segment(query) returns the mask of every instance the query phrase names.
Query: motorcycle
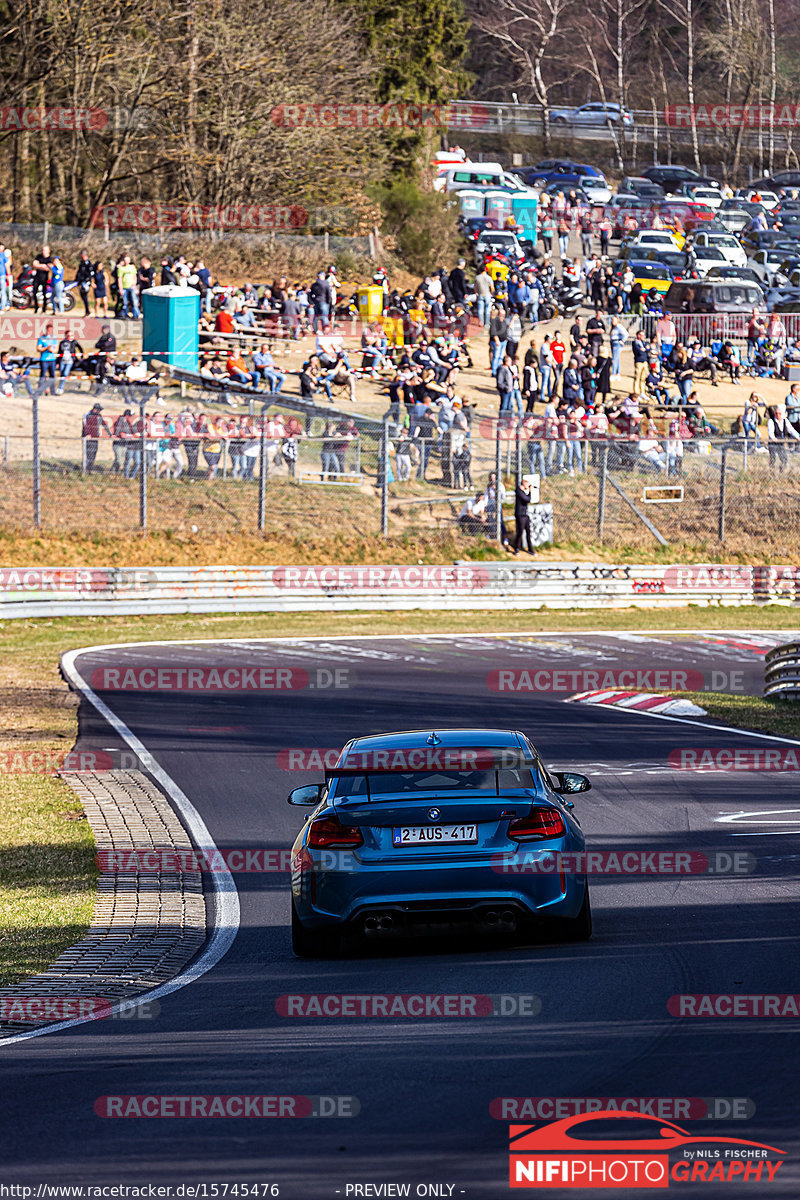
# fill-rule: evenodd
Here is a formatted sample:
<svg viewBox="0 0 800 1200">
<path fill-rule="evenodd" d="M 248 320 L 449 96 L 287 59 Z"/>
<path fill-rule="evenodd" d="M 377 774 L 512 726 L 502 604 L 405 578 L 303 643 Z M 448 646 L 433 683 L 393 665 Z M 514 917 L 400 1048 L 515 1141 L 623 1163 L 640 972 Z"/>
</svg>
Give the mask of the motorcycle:
<svg viewBox="0 0 800 1200">
<path fill-rule="evenodd" d="M 584 301 L 584 297 L 580 287 L 571 281 L 566 280 L 555 284 L 553 290 L 553 296 L 562 314 L 571 316 L 579 309 Z"/>
<path fill-rule="evenodd" d="M 26 310 L 33 307 L 33 299 L 34 281 L 36 273 L 28 264 L 24 264 L 19 275 L 14 283 L 11 300 L 13 307 L 22 310 Z M 76 296 L 73 290 L 78 286 L 74 281 L 64 284 L 63 303 L 63 313 L 69 313 L 74 309 L 76 302 Z M 44 312 L 48 306 L 53 309 L 53 294 L 51 285 L 48 281 L 45 291 Z"/>
</svg>

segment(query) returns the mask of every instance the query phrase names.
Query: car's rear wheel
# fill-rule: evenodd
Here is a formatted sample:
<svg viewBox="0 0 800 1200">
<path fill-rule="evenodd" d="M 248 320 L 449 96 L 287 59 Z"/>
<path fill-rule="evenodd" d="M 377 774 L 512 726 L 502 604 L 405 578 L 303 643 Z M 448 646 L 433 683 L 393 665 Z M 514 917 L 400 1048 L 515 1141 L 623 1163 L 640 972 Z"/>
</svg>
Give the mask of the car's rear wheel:
<svg viewBox="0 0 800 1200">
<path fill-rule="evenodd" d="M 581 941 L 590 939 L 592 934 L 592 917 L 588 884 L 584 892 L 584 897 L 580 912 L 575 918 L 563 920 L 564 939 L 570 941 Z"/>
<path fill-rule="evenodd" d="M 319 930 L 311 930 L 303 927 L 292 902 L 291 925 L 292 949 L 296 956 L 303 958 L 316 958 L 337 957 L 341 952 L 341 936 L 338 931 L 325 929 Z"/>
</svg>

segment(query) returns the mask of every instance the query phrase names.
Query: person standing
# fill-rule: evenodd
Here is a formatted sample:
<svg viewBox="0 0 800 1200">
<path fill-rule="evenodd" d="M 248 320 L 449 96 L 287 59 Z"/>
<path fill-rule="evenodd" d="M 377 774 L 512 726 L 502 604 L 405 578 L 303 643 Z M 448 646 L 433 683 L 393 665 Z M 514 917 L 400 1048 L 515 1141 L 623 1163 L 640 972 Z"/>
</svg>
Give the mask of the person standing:
<svg viewBox="0 0 800 1200">
<path fill-rule="evenodd" d="M 93 276 L 95 317 L 103 316 L 108 318 L 108 281 L 103 261 L 99 261 L 94 265 Z"/>
<path fill-rule="evenodd" d="M 547 403 L 551 396 L 551 381 L 554 364 L 554 360 L 550 345 L 550 340 L 549 335 L 545 335 L 544 339 L 539 352 L 539 369 L 541 384 L 541 398 L 543 402 Z"/>
<path fill-rule="evenodd" d="M 136 280 L 138 293 L 140 311 L 143 311 L 143 302 L 142 297 L 144 292 L 154 287 L 155 272 L 150 259 L 142 256 L 137 272 Z"/>
<path fill-rule="evenodd" d="M 493 280 L 486 270 L 485 264 L 476 276 L 475 280 L 476 302 L 476 314 L 479 322 L 484 329 L 489 325 L 493 297 L 495 289 Z"/>
<path fill-rule="evenodd" d="M 585 258 L 590 258 L 592 251 L 592 222 L 590 212 L 587 210 L 583 212 L 580 221 L 580 229 L 582 252 Z"/>
<path fill-rule="evenodd" d="M 33 288 L 34 313 L 39 312 L 39 294 L 41 291 L 42 303 L 42 313 L 46 312 L 47 304 L 47 291 L 53 259 L 50 253 L 50 246 L 45 244 L 33 262 L 32 267 L 34 271 Z"/>
<path fill-rule="evenodd" d="M 72 332 L 69 328 L 58 346 L 59 384 L 56 394 L 63 394 L 66 382 L 74 366 L 76 358 L 83 355 L 82 347 L 72 336 Z"/>
<path fill-rule="evenodd" d="M 599 355 L 606 328 L 599 309 L 596 309 L 593 317 L 588 320 L 586 327 L 586 331 L 589 341 L 590 352 L 596 359 Z"/>
<path fill-rule="evenodd" d="M 64 313 L 64 268 L 60 258 L 57 255 L 52 258 L 50 277 L 51 293 L 51 302 L 53 315 Z"/>
<path fill-rule="evenodd" d="M 84 438 L 85 466 L 86 472 L 92 474 L 99 445 L 99 439 L 103 433 L 111 437 L 111 430 L 101 414 L 103 410 L 101 404 L 97 403 L 92 406 L 90 411 L 84 415 L 82 429 L 82 437 Z"/>
<path fill-rule="evenodd" d="M 564 259 L 567 257 L 569 233 L 570 229 L 568 220 L 566 214 L 562 214 L 559 219 L 557 228 L 560 258 L 563 264 Z"/>
<path fill-rule="evenodd" d="M 513 552 L 516 556 L 524 548 L 524 543 L 527 542 L 527 552 L 533 555 L 532 537 L 529 513 L 529 507 L 531 500 L 530 482 L 523 477 L 515 488 L 515 539 Z"/>
<path fill-rule="evenodd" d="M 613 377 L 618 378 L 621 373 L 621 357 L 622 349 L 627 339 L 627 332 L 625 328 L 621 323 L 616 315 L 611 317 L 609 335 L 609 339 L 611 347 L 611 373 Z"/>
<path fill-rule="evenodd" d="M 75 281 L 78 285 L 84 308 L 86 317 L 90 316 L 90 297 L 94 276 L 94 269 L 87 250 L 83 249 L 80 254 Z"/>
<path fill-rule="evenodd" d="M 121 318 L 126 319 L 138 320 L 140 316 L 137 285 L 138 271 L 127 252 L 118 264 L 118 278 L 121 301 Z"/>
<path fill-rule="evenodd" d="M 52 395 L 56 394 L 55 372 L 56 364 L 57 339 L 53 335 L 53 325 L 48 323 L 45 328 L 45 332 L 37 340 L 36 346 L 40 357 L 40 379 L 36 394 L 40 394 L 47 388 L 47 380 L 50 379 L 50 390 Z"/>
</svg>

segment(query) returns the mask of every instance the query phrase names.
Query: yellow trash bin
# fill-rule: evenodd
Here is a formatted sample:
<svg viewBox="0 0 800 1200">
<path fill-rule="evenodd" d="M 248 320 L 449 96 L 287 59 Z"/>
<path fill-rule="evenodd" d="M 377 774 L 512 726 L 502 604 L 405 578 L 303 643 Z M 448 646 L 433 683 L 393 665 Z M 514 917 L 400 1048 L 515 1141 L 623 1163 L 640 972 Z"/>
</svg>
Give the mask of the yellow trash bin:
<svg viewBox="0 0 800 1200">
<path fill-rule="evenodd" d="M 383 301 L 384 295 L 382 286 L 372 285 L 358 287 L 358 306 L 361 319 L 365 321 L 375 320 L 381 316 L 383 309 Z"/>
</svg>

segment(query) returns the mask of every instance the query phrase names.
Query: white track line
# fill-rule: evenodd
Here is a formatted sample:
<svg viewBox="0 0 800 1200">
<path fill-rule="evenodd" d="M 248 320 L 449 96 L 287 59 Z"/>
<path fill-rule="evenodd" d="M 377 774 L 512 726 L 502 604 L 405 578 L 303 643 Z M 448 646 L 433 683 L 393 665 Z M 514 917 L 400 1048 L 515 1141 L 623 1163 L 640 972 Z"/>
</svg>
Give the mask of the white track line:
<svg viewBox="0 0 800 1200">
<path fill-rule="evenodd" d="M 75 689 L 90 702 L 134 752 L 145 769 L 168 796 L 196 844 L 219 853 L 207 828 L 196 808 L 135 735 L 91 688 L 79 673 L 74 661 L 83 653 L 116 648 L 109 646 L 95 646 L 65 652 L 61 660 L 63 672 Z M 195 962 L 170 981 L 136 998 L 136 1002 L 157 999 L 191 984 L 214 967 L 230 949 L 239 930 L 240 910 L 238 893 L 231 872 L 225 867 L 206 875 L 212 886 L 214 916 L 212 929 L 206 947 Z M 8 1045 L 102 1018 L 91 1015 L 54 1024 L 1 1039 L 0 1046 Z M 131 999 L 111 1007 L 110 1012 L 115 1013 L 131 1005 Z"/>
</svg>

